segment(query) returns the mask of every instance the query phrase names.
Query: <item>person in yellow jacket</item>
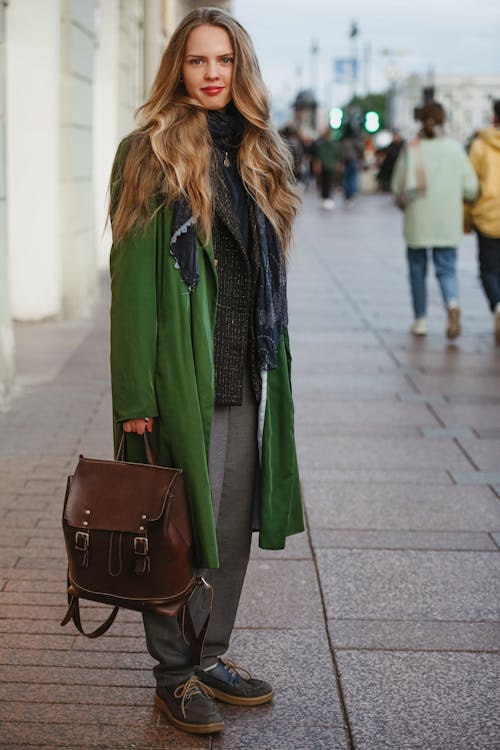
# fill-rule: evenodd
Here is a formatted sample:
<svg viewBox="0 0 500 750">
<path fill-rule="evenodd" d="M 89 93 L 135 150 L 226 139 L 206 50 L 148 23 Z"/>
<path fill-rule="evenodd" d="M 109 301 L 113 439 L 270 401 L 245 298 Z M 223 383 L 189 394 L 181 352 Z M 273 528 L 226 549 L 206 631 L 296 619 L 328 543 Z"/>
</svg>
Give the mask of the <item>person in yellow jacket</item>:
<svg viewBox="0 0 500 750">
<path fill-rule="evenodd" d="M 478 254 L 480 277 L 491 310 L 494 316 L 494 329 L 496 342 L 500 347 L 500 100 L 496 100 L 493 105 L 493 126 L 480 132 L 473 141 L 469 153 L 469 158 L 478 177 L 480 188 L 480 196 L 470 209 L 470 219 L 478 239 Z"/>
</svg>

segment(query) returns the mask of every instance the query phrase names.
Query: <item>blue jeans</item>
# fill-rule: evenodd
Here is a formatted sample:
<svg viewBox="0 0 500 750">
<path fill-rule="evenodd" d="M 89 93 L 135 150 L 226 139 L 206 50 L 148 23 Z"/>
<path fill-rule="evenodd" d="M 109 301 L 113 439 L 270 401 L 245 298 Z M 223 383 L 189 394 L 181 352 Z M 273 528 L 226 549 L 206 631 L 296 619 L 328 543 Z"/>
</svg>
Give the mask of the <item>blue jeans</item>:
<svg viewBox="0 0 500 750">
<path fill-rule="evenodd" d="M 428 255 L 427 248 L 413 248 L 407 247 L 407 253 L 410 284 L 415 318 L 425 317 L 427 309 L 427 295 L 426 282 Z M 457 253 L 456 248 L 448 247 L 433 247 L 432 253 L 435 271 L 443 300 L 446 306 L 451 302 L 458 302 L 458 282 L 456 270 L 456 263 Z"/>
<path fill-rule="evenodd" d="M 344 196 L 346 200 L 350 199 L 359 191 L 358 180 L 358 170 L 356 162 L 353 160 L 348 159 L 345 163 L 343 175 L 343 186 Z"/>
</svg>

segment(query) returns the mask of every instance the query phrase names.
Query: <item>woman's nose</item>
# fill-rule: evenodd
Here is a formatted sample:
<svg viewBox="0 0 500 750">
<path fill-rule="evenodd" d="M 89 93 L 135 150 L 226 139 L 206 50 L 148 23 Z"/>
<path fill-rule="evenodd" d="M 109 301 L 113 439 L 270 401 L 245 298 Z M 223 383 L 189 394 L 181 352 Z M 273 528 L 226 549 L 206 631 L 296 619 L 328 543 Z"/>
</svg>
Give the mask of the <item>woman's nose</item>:
<svg viewBox="0 0 500 750">
<path fill-rule="evenodd" d="M 205 77 L 209 79 L 215 79 L 219 77 L 218 70 L 218 66 L 216 61 L 209 61 L 207 65 L 205 73 Z"/>
</svg>

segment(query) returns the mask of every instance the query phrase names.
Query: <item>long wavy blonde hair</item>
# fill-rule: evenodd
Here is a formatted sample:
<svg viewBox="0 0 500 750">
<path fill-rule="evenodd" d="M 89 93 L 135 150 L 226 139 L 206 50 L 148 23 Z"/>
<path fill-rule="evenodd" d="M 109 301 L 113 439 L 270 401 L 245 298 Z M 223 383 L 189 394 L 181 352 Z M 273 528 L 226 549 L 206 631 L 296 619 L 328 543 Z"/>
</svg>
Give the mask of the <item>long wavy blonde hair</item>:
<svg viewBox="0 0 500 750">
<path fill-rule="evenodd" d="M 171 37 L 163 55 L 149 98 L 137 111 L 138 127 L 127 140 L 125 158 L 112 175 L 110 188 L 113 237 L 116 243 L 132 229 L 145 228 L 152 217 L 152 197 L 161 194 L 161 205 L 170 204 L 181 197 L 186 197 L 205 239 L 210 239 L 213 214 L 211 174 L 212 144 L 207 125 L 206 110 L 195 100 L 188 96 L 181 79 L 187 39 L 193 29 L 202 25 L 218 26 L 226 30 L 231 39 L 235 55 L 232 82 L 232 101 L 244 119 L 244 133 L 239 151 L 239 169 L 246 188 L 274 226 L 285 253 L 290 244 L 293 220 L 298 208 L 298 195 L 294 185 L 291 154 L 271 122 L 267 95 L 251 40 L 248 34 L 234 18 L 220 9 L 207 7 L 194 10 L 183 19 Z"/>
</svg>

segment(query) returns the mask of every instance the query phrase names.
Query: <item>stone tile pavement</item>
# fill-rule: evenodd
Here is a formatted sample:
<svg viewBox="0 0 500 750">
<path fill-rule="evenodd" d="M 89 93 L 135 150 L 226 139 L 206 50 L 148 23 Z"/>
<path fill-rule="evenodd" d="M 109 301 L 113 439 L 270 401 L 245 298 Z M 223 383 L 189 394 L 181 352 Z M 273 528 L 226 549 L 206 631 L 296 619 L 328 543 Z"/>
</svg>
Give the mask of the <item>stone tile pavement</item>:
<svg viewBox="0 0 500 750">
<path fill-rule="evenodd" d="M 79 455 L 112 456 L 107 350 L 107 294 L 105 288 L 88 321 L 18 326 L 18 384 L 10 409 L 0 415 L 0 748 L 105 749 L 271 748 L 279 750 L 496 750 L 500 747 L 499 665 L 500 537 L 500 352 L 493 343 L 491 320 L 478 283 L 473 239 L 465 238 L 459 255 L 465 332 L 454 344 L 444 338 L 445 321 L 434 278 L 430 279 L 430 334 L 422 341 L 409 336 L 410 308 L 399 214 L 387 196 L 361 196 L 354 209 L 323 213 L 314 194 L 306 192 L 296 231 L 296 248 L 290 266 L 290 311 L 299 453 L 308 531 L 291 539 L 283 553 L 254 549 L 230 655 L 276 683 L 277 696 L 272 705 L 246 710 L 225 706 L 225 733 L 214 738 L 187 736 L 170 727 L 152 705 L 153 681 L 139 616 L 123 610 L 108 635 L 91 642 L 58 625 L 65 608 L 65 558 L 60 519 L 66 477 Z M 86 606 L 88 624 L 100 620 L 101 607 Z"/>
</svg>

